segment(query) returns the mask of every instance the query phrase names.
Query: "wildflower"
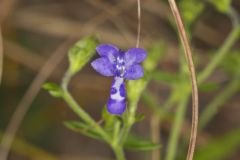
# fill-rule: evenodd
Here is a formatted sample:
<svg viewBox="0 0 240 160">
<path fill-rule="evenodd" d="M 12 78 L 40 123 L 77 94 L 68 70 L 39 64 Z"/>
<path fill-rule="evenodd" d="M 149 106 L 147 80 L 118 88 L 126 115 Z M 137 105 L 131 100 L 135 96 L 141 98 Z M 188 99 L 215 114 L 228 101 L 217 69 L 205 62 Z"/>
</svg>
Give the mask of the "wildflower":
<svg viewBox="0 0 240 160">
<path fill-rule="evenodd" d="M 140 48 L 132 48 L 128 50 L 125 52 L 117 48 L 116 46 L 108 44 L 100 44 L 96 49 L 98 53 L 101 57 L 92 62 L 91 64 L 94 69 L 101 74 L 109 77 L 114 75 L 114 79 L 112 84 L 110 93 L 110 97 L 107 104 L 107 109 L 109 113 L 121 115 L 126 109 L 126 90 L 125 86 L 124 79 L 131 80 L 135 80 L 140 78 L 143 77 L 144 73 L 143 68 L 138 64 L 141 62 L 145 59 L 147 54 L 146 54 L 145 50 L 144 50 Z"/>
</svg>

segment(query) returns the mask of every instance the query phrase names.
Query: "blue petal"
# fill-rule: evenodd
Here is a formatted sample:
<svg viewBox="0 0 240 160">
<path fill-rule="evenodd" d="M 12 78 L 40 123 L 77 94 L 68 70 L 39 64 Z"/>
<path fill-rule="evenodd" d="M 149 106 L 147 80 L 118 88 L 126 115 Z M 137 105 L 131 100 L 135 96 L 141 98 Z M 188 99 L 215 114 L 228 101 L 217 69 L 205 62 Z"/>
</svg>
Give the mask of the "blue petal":
<svg viewBox="0 0 240 160">
<path fill-rule="evenodd" d="M 135 80 L 140 78 L 143 77 L 144 73 L 143 69 L 140 65 L 136 64 L 132 65 L 128 68 L 125 70 L 124 78 L 128 79 L 129 80 Z"/>
<path fill-rule="evenodd" d="M 98 54 L 103 57 L 107 57 L 111 63 L 114 63 L 116 59 L 116 58 L 118 55 L 119 50 L 116 46 L 109 44 L 102 44 L 98 46 L 97 45 L 96 51 L 97 49 Z"/>
<path fill-rule="evenodd" d="M 91 65 L 96 71 L 105 76 L 113 76 L 114 74 L 114 68 L 113 64 L 111 64 L 109 60 L 107 59 L 109 58 L 103 57 L 101 58 L 99 58 L 95 60 L 91 63 Z"/>
<path fill-rule="evenodd" d="M 121 101 L 114 100 L 110 98 L 107 104 L 107 109 L 110 114 L 115 114 L 119 115 L 123 114 L 126 109 L 126 104 L 125 99 Z"/>
<path fill-rule="evenodd" d="M 145 58 L 146 58 L 147 54 L 145 50 L 140 48 L 133 48 L 131 49 L 130 49 L 126 52 L 124 56 L 125 60 L 125 63 L 126 67 L 130 66 L 130 65 L 142 62 Z"/>
</svg>

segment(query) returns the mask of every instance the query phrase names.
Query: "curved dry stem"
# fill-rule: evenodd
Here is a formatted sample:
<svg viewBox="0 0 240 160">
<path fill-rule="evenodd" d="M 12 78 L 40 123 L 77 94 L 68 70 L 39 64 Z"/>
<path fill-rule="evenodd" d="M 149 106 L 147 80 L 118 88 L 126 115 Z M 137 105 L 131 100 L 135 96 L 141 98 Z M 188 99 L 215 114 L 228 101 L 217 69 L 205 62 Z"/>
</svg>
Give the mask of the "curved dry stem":
<svg viewBox="0 0 240 160">
<path fill-rule="evenodd" d="M 195 147 L 197 135 L 198 119 L 198 90 L 196 77 L 195 70 L 192 57 L 192 53 L 189 45 L 186 33 L 179 11 L 175 2 L 175 0 L 168 0 L 171 8 L 171 10 L 175 19 L 180 36 L 181 41 L 183 45 L 185 56 L 186 59 L 188 64 L 188 67 L 190 74 L 192 89 L 192 123 L 190 140 L 187 157 L 187 160 L 192 160 L 193 158 Z"/>
<path fill-rule="evenodd" d="M 31 104 L 37 95 L 40 90 L 42 86 L 42 85 L 51 74 L 61 61 L 64 57 L 66 53 L 66 50 L 72 40 L 67 40 L 62 44 L 61 44 L 46 62 L 41 69 L 29 87 L 25 94 L 16 108 L 15 112 L 14 112 L 5 132 L 2 139 L 0 151 L 0 159 L 2 160 L 6 160 L 13 141 L 16 133 L 23 119 Z"/>
<path fill-rule="evenodd" d="M 138 48 L 140 44 L 140 40 L 141 26 L 141 1 L 139 0 L 137 0 L 138 12 L 138 24 L 137 35 L 136 48 Z"/>
</svg>

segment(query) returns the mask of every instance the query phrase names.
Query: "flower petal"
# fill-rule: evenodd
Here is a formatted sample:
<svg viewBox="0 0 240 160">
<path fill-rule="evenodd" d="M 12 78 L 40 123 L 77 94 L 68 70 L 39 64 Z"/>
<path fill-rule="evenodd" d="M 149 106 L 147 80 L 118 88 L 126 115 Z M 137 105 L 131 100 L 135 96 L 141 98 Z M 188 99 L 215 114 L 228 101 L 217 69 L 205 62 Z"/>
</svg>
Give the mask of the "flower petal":
<svg viewBox="0 0 240 160">
<path fill-rule="evenodd" d="M 119 115 L 123 114 L 126 109 L 126 101 L 124 100 L 120 101 L 114 100 L 110 98 L 107 104 L 107 109 L 110 114 L 115 114 Z"/>
<path fill-rule="evenodd" d="M 105 76 L 113 76 L 114 74 L 114 69 L 115 71 L 113 64 L 111 64 L 109 60 L 107 59 L 109 58 L 103 57 L 101 58 L 99 58 L 95 60 L 91 63 L 91 66 L 99 73 Z"/>
<path fill-rule="evenodd" d="M 125 52 L 124 59 L 125 57 L 125 64 L 127 67 L 133 64 L 142 62 L 145 58 L 146 58 L 147 54 L 145 50 L 141 48 L 132 48 Z"/>
<path fill-rule="evenodd" d="M 128 79 L 129 80 L 135 80 L 140 78 L 143 77 L 144 73 L 143 69 L 140 65 L 136 64 L 132 65 L 128 68 L 125 70 L 124 78 Z"/>
<path fill-rule="evenodd" d="M 115 46 L 110 44 L 102 44 L 98 46 L 97 45 L 96 51 L 97 49 L 98 54 L 103 57 L 107 57 L 112 64 L 116 59 L 115 57 L 119 56 L 118 55 L 119 49 Z"/>
</svg>

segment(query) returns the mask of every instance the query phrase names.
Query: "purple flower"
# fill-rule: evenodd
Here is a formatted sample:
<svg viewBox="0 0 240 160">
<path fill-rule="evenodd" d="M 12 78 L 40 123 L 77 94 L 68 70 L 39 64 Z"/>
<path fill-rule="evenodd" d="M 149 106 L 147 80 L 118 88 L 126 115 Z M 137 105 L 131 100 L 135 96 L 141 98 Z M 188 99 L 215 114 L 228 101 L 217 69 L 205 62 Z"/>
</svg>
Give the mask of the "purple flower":
<svg viewBox="0 0 240 160">
<path fill-rule="evenodd" d="M 101 74 L 105 76 L 114 76 L 114 80 L 112 84 L 110 97 L 107 104 L 107 109 L 109 113 L 121 115 L 126 109 L 126 91 L 125 86 L 124 79 L 133 80 L 139 79 L 139 78 L 143 77 L 144 73 L 142 66 L 138 65 L 146 58 L 146 51 L 140 48 L 134 48 L 130 49 L 125 52 L 121 50 L 119 50 L 116 46 L 108 44 L 100 44 L 96 49 L 98 53 L 101 57 L 92 62 L 91 64 L 94 69 Z"/>
</svg>

